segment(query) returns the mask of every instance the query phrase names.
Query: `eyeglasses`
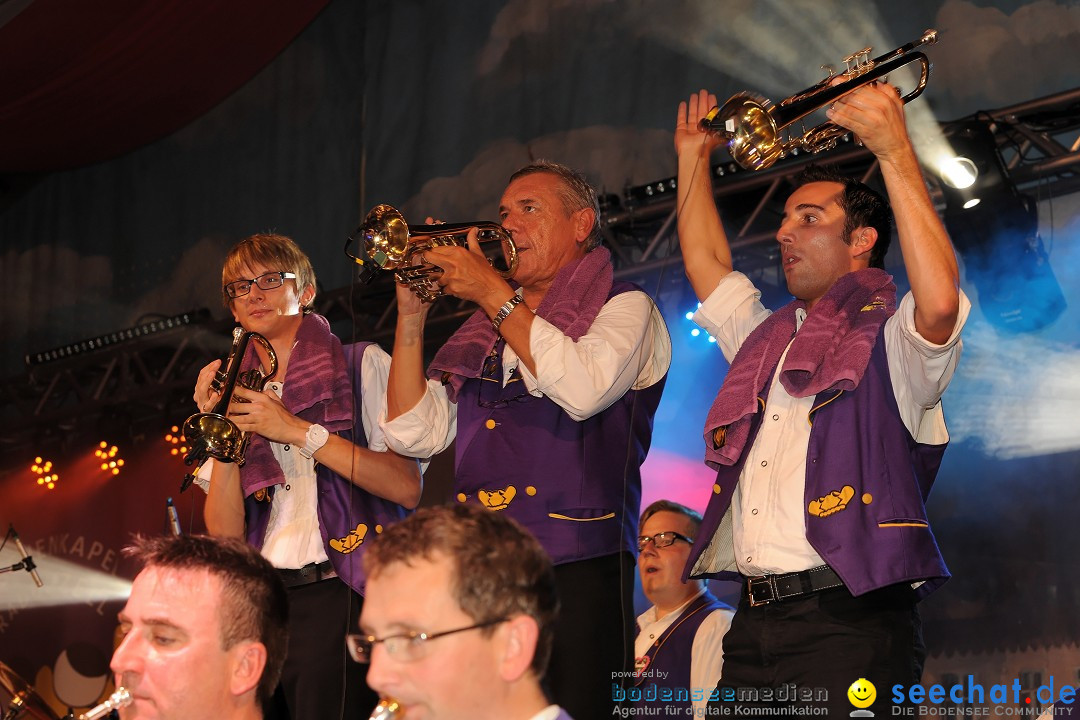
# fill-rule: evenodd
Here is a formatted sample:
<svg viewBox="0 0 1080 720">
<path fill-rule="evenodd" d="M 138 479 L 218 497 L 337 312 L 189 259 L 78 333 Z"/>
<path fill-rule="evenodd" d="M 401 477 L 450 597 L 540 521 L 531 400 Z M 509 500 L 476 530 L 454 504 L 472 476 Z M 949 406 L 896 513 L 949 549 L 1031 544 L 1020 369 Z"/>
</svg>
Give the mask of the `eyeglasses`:
<svg viewBox="0 0 1080 720">
<path fill-rule="evenodd" d="M 263 290 L 273 290 L 281 287 L 286 279 L 296 279 L 296 274 L 289 272 L 276 271 L 278 272 L 269 272 L 255 278 L 247 280 L 238 280 L 224 285 L 224 292 L 231 298 L 239 298 L 250 293 L 252 284 Z"/>
<path fill-rule="evenodd" d="M 639 536 L 637 539 L 637 545 L 639 552 L 642 552 L 650 541 L 658 548 L 671 546 L 676 540 L 680 540 L 690 544 L 694 542 L 693 538 L 688 537 L 680 533 L 672 531 L 664 531 L 651 536 Z"/>
<path fill-rule="evenodd" d="M 508 618 L 500 618 L 464 627 L 436 633 L 426 633 L 413 631 L 392 635 L 382 638 L 352 634 L 346 635 L 346 644 L 353 660 L 359 663 L 370 663 L 375 645 L 382 643 L 390 656 L 397 661 L 412 662 L 422 659 L 426 654 L 428 641 L 471 630 L 489 627 L 506 621 Z"/>
</svg>

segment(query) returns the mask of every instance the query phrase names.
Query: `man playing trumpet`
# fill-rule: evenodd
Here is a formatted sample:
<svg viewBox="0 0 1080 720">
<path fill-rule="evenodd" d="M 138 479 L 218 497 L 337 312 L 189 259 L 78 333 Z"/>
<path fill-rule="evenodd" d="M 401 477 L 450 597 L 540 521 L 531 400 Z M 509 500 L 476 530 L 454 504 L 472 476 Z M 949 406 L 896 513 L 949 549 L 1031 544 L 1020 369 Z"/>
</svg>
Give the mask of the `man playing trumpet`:
<svg viewBox="0 0 1080 720">
<path fill-rule="evenodd" d="M 291 239 L 277 235 L 253 235 L 230 249 L 222 271 L 223 301 L 243 329 L 263 335 L 274 350 L 279 368 L 261 393 L 237 385 L 228 415 L 240 430 L 251 434 L 244 465 L 213 461 L 204 516 L 208 530 L 214 535 L 244 537 L 274 564 L 289 590 L 290 643 L 281 686 L 289 716 L 295 720 L 357 717 L 370 711 L 377 698 L 366 688 L 356 666 L 348 662 L 343 638 L 358 619 L 364 580 L 360 560 L 365 539 L 403 517 L 420 500 L 421 478 L 417 462 L 386 451 L 377 425 L 390 358 L 374 344 L 360 343 L 343 348 L 325 318 L 310 311 L 316 293 L 314 272 L 307 257 Z M 194 396 L 203 412 L 214 406 L 217 398 L 210 385 L 219 364 L 218 360 L 201 370 Z M 268 354 L 262 344 L 250 343 L 242 367 L 269 367 Z"/>
<path fill-rule="evenodd" d="M 469 247 L 434 247 L 424 252 L 424 260 L 443 269 L 437 281 L 446 294 L 475 302 L 480 308 L 439 352 L 425 374 L 422 351 L 426 307 L 406 288 L 399 285 L 397 327 L 387 397 L 386 441 L 397 453 L 426 458 L 456 443 L 454 502 L 473 503 L 511 515 L 535 535 L 554 561 L 562 607 L 549 676 L 555 701 L 579 718 L 611 715 L 611 673 L 628 670 L 631 658 L 633 617 L 631 592 L 640 490 L 640 466 L 650 445 L 652 420 L 670 360 L 670 341 L 663 320 L 649 296 L 631 284 L 614 281 L 609 252 L 600 246 L 599 213 L 594 191 L 579 174 L 559 164 L 538 161 L 512 175 L 500 203 L 500 220 L 518 248 L 518 265 L 510 285 L 486 261 L 471 231 Z"/>
<path fill-rule="evenodd" d="M 957 257 L 932 205 L 906 128 L 902 103 L 891 85 L 867 85 L 837 100 L 827 113 L 831 121 L 856 133 L 877 159 L 895 216 L 899 244 L 911 290 L 896 307 L 896 288 L 882 268 L 891 233 L 888 202 L 867 186 L 821 168 L 804 170 L 786 204 L 777 236 L 782 267 L 793 302 L 773 314 L 759 303 L 760 293 L 745 275 L 733 271 L 731 252 L 712 193 L 709 157 L 720 141 L 698 129 L 699 120 L 717 101 L 703 90 L 678 107 L 675 138 L 678 161 L 678 230 L 688 278 L 703 304 L 694 319 L 712 332 L 731 365 L 705 425 L 706 462 L 719 472 L 685 575 L 743 580 L 744 594 L 724 643 L 724 666 L 720 689 L 797 687 L 826 690 L 831 715 L 850 713 L 847 689 L 862 678 L 876 685 L 880 713 L 893 683 L 918 683 L 925 654 L 915 602 L 949 577 L 928 524 L 924 504 L 948 438 L 939 400 L 954 373 L 969 303 L 958 288 Z"/>
</svg>

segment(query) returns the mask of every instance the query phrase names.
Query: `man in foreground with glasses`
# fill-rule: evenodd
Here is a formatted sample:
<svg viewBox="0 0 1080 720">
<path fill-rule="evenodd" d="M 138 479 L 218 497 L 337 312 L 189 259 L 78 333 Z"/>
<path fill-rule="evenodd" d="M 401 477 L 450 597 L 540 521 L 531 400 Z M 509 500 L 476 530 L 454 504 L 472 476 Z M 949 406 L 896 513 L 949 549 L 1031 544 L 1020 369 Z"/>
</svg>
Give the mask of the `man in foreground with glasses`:
<svg viewBox="0 0 1080 720">
<path fill-rule="evenodd" d="M 655 697 L 649 686 L 656 686 L 656 704 L 679 708 L 678 716 L 703 716 L 711 693 L 720 679 L 723 662 L 722 641 L 731 623 L 733 610 L 710 593 L 704 580 L 682 581 L 682 574 L 701 521 L 701 515 L 686 506 L 667 500 L 659 500 L 649 505 L 641 515 L 638 543 L 638 566 L 643 593 L 653 605 L 637 618 L 638 634 L 635 645 L 636 657 L 635 680 L 644 698 Z"/>
<path fill-rule="evenodd" d="M 344 651 L 344 638 L 357 621 L 364 579 L 360 560 L 365 542 L 381 528 L 399 520 L 420 500 L 421 480 L 417 462 L 386 451 L 377 422 L 385 392 L 389 356 L 371 342 L 343 347 L 325 318 L 311 311 L 317 284 L 310 261 L 291 239 L 277 235 L 253 235 L 230 249 L 222 271 L 223 301 L 244 330 L 262 334 L 276 353 L 277 369 L 261 393 L 237 385 L 228 417 L 250 438 L 242 468 L 231 462 L 209 462 L 199 473 L 209 483 L 204 518 L 211 534 L 245 538 L 273 563 L 289 589 L 291 638 L 280 693 L 291 720 L 323 720 L 367 714 L 376 702 Z M 220 398 L 210 387 L 220 362 L 215 361 L 201 371 L 194 396 L 202 411 L 209 411 Z M 251 342 L 241 368 L 270 367 L 268 352 L 261 344 Z"/>
<path fill-rule="evenodd" d="M 470 247 L 437 247 L 424 252 L 425 259 L 443 270 L 437 281 L 447 294 L 477 303 L 480 309 L 446 342 L 425 373 L 422 350 L 426 309 L 404 285 L 397 288 L 398 314 L 384 428 L 390 448 L 414 457 L 430 457 L 455 443 L 455 501 L 476 504 L 511 516 L 536 536 L 553 560 L 563 611 L 559 620 L 549 678 L 554 699 L 578 717 L 595 718 L 612 714 L 611 681 L 629 671 L 631 663 L 633 555 L 641 493 L 640 468 L 651 442 L 652 422 L 670 362 L 670 341 L 663 318 L 648 294 L 630 283 L 615 281 L 609 251 L 602 246 L 596 194 L 581 175 L 562 165 L 540 161 L 513 174 L 499 204 L 501 221 L 517 246 L 519 262 L 511 285 L 491 268 L 470 231 Z"/>
<path fill-rule="evenodd" d="M 381 534 L 368 549 L 364 561 L 368 577 L 367 593 L 360 623 L 362 634 L 348 637 L 349 650 L 358 662 L 369 663 L 368 684 L 385 698 L 392 698 L 404 708 L 403 720 L 454 720 L 571 720 L 567 712 L 550 703 L 541 685 L 551 652 L 558 601 L 551 561 L 535 538 L 507 516 L 466 505 L 425 508 Z"/>
<path fill-rule="evenodd" d="M 144 564 L 132 585 L 130 597 L 119 615 L 121 640 L 110 662 L 117 687 L 127 689 L 132 702 L 118 711 L 124 720 L 258 720 L 264 717 L 280 677 L 288 639 L 286 590 L 271 565 L 252 548 L 238 539 L 185 535 L 136 539 L 123 553 Z"/>
</svg>

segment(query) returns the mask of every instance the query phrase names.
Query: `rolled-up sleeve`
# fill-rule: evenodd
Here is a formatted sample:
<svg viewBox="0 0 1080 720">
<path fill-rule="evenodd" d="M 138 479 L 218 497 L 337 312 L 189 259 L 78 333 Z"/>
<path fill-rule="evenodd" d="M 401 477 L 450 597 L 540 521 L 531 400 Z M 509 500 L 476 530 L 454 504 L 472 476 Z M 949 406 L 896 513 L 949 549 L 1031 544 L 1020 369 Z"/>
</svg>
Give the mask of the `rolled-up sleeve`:
<svg viewBox="0 0 1080 720">
<path fill-rule="evenodd" d="M 386 420 L 385 402 L 379 413 L 379 424 L 387 446 L 397 454 L 419 458 L 427 458 L 437 454 L 450 446 L 456 435 L 456 404 L 449 401 L 444 385 L 433 380 L 428 380 L 425 394 L 415 406 L 392 421 Z"/>
</svg>

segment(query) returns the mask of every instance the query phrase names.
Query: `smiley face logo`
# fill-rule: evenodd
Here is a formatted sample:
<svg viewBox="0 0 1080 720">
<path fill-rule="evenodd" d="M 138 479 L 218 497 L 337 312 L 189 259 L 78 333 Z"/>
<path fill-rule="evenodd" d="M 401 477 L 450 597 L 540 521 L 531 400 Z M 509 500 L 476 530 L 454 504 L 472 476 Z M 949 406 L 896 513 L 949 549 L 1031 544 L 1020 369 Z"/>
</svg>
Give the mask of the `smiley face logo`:
<svg viewBox="0 0 1080 720">
<path fill-rule="evenodd" d="M 860 709 L 864 709 L 872 705 L 876 698 L 876 688 L 871 682 L 864 678 L 859 678 L 848 688 L 847 695 L 849 700 L 853 706 Z"/>
</svg>

